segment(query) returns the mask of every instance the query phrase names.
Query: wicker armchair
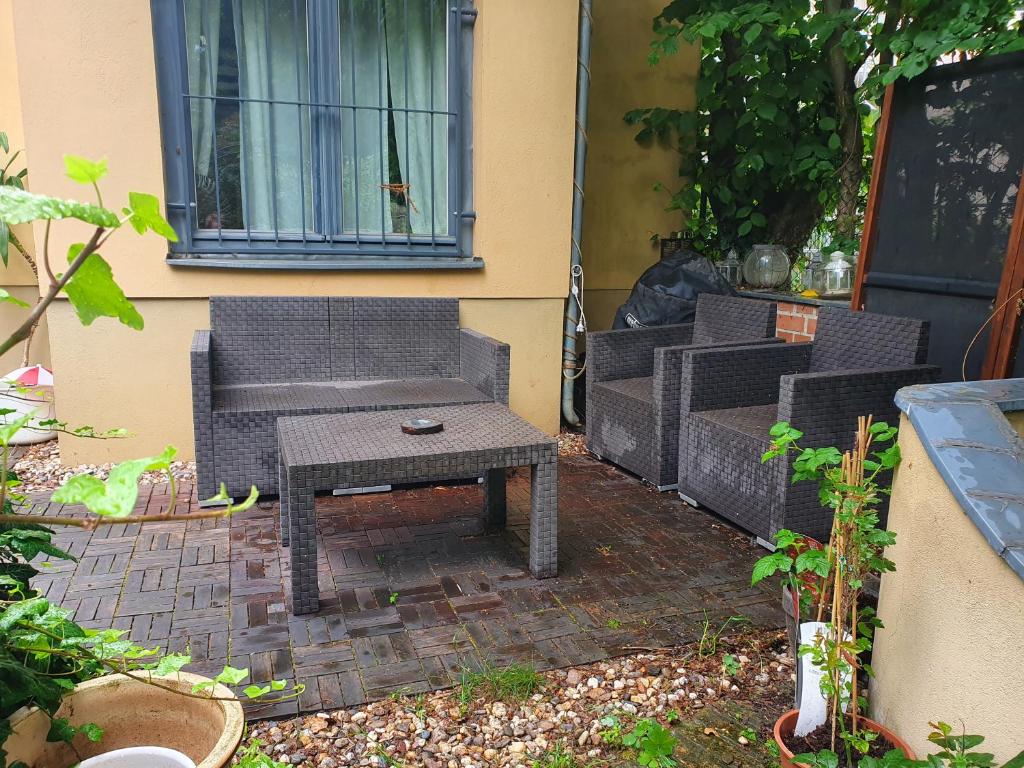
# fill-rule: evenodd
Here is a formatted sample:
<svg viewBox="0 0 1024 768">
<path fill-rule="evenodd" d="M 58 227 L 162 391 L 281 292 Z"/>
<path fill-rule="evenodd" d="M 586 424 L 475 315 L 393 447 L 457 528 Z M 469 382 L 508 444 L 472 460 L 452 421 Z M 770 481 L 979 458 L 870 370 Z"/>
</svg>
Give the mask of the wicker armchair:
<svg viewBox="0 0 1024 768">
<path fill-rule="evenodd" d="M 660 490 L 675 488 L 678 460 L 678 435 L 681 356 L 686 350 L 740 344 L 781 342 L 775 335 L 776 308 L 775 303 L 702 293 L 698 298 L 695 323 L 591 333 L 587 335 L 587 392 L 586 421 L 587 445 L 590 451 L 640 476 Z"/>
<path fill-rule="evenodd" d="M 814 342 L 770 346 L 745 346 L 688 352 L 682 360 L 683 389 L 680 395 L 680 457 L 678 480 L 679 495 L 689 503 L 704 505 L 767 542 L 783 527 L 823 540 L 828 538 L 832 522 L 830 510 L 821 506 L 815 483 L 792 484 L 792 463 L 782 460 L 760 462 L 770 443 L 769 430 L 777 421 L 787 421 L 805 434 L 800 443 L 808 447 L 849 446 L 858 416 L 865 415 L 893 423 L 898 414 L 893 399 L 898 388 L 936 380 L 939 368 L 924 364 L 928 347 L 928 322 L 827 307 L 821 309 Z"/>
</svg>

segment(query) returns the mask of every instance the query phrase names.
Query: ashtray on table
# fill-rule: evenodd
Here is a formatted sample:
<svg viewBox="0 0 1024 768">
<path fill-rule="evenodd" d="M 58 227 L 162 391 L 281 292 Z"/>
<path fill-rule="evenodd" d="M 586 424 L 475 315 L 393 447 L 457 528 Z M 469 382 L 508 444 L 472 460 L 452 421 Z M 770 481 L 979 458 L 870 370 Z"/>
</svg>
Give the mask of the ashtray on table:
<svg viewBox="0 0 1024 768">
<path fill-rule="evenodd" d="M 404 433 L 412 435 L 432 434 L 442 431 L 444 427 L 443 422 L 426 418 L 414 418 L 406 421 L 401 424 L 401 428 Z"/>
</svg>

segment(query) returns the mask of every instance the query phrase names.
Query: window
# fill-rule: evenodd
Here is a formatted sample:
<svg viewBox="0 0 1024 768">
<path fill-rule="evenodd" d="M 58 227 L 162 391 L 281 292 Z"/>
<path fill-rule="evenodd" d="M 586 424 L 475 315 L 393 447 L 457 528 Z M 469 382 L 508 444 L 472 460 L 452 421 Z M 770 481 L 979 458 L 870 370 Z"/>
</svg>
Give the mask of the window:
<svg viewBox="0 0 1024 768">
<path fill-rule="evenodd" d="M 152 0 L 168 216 L 181 237 L 168 259 L 175 264 L 222 266 L 477 266 L 468 243 L 472 220 L 468 148 L 470 33 L 475 13 L 468 0 Z"/>
</svg>

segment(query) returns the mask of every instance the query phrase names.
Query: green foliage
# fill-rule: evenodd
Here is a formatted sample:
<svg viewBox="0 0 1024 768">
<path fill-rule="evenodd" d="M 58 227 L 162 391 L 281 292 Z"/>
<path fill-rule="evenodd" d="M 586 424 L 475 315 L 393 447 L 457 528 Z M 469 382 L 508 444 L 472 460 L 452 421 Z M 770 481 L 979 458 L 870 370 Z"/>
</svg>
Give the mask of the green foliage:
<svg viewBox="0 0 1024 768">
<path fill-rule="evenodd" d="M 15 171 L 14 166 L 21 152 L 19 149 L 11 154 L 8 136 L 5 132 L 0 131 L 0 151 L 4 156 L 0 161 L 0 187 L 11 187 L 16 189 L 23 190 L 28 171 L 24 166 Z M 9 248 L 12 243 L 18 251 L 24 252 L 19 242 L 10 230 L 8 224 L 0 218 L 0 262 L 7 267 L 9 256 Z"/>
<path fill-rule="evenodd" d="M 159 456 L 122 462 L 111 471 L 106 481 L 87 474 L 71 477 L 52 494 L 52 501 L 65 504 L 82 504 L 92 513 L 100 516 L 123 517 L 131 514 L 138 496 L 138 481 L 141 474 L 147 471 L 167 471 L 177 451 L 170 445 Z"/>
<path fill-rule="evenodd" d="M 694 235 L 695 246 L 713 255 L 760 242 L 779 243 L 795 252 L 813 230 L 824 228 L 833 246 L 848 249 L 855 234 L 856 206 L 866 198 L 866 178 L 881 86 L 902 77 L 909 79 L 941 59 L 1024 49 L 1016 0 L 926 0 L 895 5 L 885 0 L 819 2 L 747 0 L 671 0 L 655 20 L 649 59 L 652 65 L 690 45 L 700 45 L 701 65 L 694 111 L 648 105 L 626 113 L 625 121 L 638 127 L 637 140 L 672 142 L 679 148 L 682 188 L 672 196 L 669 208 L 679 210 Z"/>
<path fill-rule="evenodd" d="M 479 671 L 464 670 L 460 676 L 458 694 L 460 704 L 464 710 L 477 698 L 482 695 L 494 700 L 524 700 L 543 688 L 543 678 L 534 668 L 516 663 L 502 668 L 485 665 Z"/>
<path fill-rule="evenodd" d="M 114 281 L 112 269 L 99 253 L 92 253 L 86 257 L 81 265 L 65 285 L 64 289 L 82 324 L 88 326 L 97 318 L 105 316 L 116 318 L 125 325 L 135 330 L 142 330 L 144 323 L 143 319 L 134 306 L 126 297 L 118 284 Z M 81 242 L 70 246 L 67 260 L 70 265 L 79 257 L 85 245 Z"/>
<path fill-rule="evenodd" d="M 730 616 L 719 626 L 717 630 L 713 630 L 710 619 L 705 610 L 702 625 L 702 635 L 698 644 L 697 654 L 701 658 L 705 658 L 716 655 L 718 648 L 718 643 L 722 635 L 734 624 L 741 624 L 748 621 L 744 616 Z"/>
<path fill-rule="evenodd" d="M 117 228 L 120 223 L 116 214 L 96 205 L 30 193 L 21 189 L 9 187 L 0 187 L 0 220 L 10 226 L 27 223 L 39 220 L 51 221 L 72 218 L 102 228 Z"/>
<path fill-rule="evenodd" d="M 666 728 L 656 721 L 648 718 L 644 718 L 638 721 L 632 730 L 622 736 L 622 742 L 625 747 L 634 749 L 637 754 L 637 760 L 640 765 L 649 768 L 674 768 L 676 761 L 672 758 L 677 742 L 676 737 Z"/>
<path fill-rule="evenodd" d="M 290 768 L 291 764 L 277 761 L 273 759 L 262 751 L 262 743 L 258 740 L 253 740 L 247 744 L 237 756 L 237 761 L 236 768 Z"/>
<path fill-rule="evenodd" d="M 577 760 L 576 755 L 561 742 L 557 742 L 552 749 L 539 758 L 532 761 L 532 768 L 578 768 L 579 764 Z"/>
<path fill-rule="evenodd" d="M 722 665 L 722 669 L 726 675 L 734 677 L 740 672 L 742 665 L 735 655 L 727 654 L 723 656 Z"/>
</svg>

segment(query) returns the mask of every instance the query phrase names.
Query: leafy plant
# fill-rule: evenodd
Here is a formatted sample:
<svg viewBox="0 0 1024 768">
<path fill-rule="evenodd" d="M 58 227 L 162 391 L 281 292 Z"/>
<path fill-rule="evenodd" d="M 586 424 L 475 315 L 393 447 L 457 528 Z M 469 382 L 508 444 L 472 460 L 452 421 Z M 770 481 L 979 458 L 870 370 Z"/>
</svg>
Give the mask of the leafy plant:
<svg viewBox="0 0 1024 768">
<path fill-rule="evenodd" d="M 603 742 L 610 746 L 622 746 L 623 742 L 623 725 L 619 717 L 612 715 L 606 715 L 598 721 L 604 727 L 600 732 L 600 736 Z"/>
<path fill-rule="evenodd" d="M 895 534 L 880 527 L 878 505 L 890 489 L 882 482 L 901 460 L 896 440 L 897 430 L 884 422 L 872 423 L 871 417 L 859 417 L 853 448 L 841 454 L 837 448 L 800 448 L 798 442 L 804 434 L 782 421 L 771 428 L 773 442 L 763 462 L 795 453 L 793 482 L 817 481 L 821 503 L 833 510 L 833 525 L 828 545 L 818 554 L 806 549 L 795 559 L 780 550 L 762 559 L 755 565 L 754 582 L 777 572 L 790 573 L 799 569 L 797 562 L 802 556 L 805 570 L 811 570 L 823 580 L 817 604 L 818 620 L 826 619 L 827 631 L 813 643 L 802 646 L 799 651 L 824 671 L 820 690 L 828 702 L 828 723 L 831 733 L 830 754 L 835 755 L 838 744 L 844 751 L 847 765 L 872 766 L 864 761 L 877 734 L 860 726 L 860 713 L 866 704 L 858 689 L 858 674 L 862 670 L 870 676 L 871 668 L 858 661 L 871 648 L 874 630 L 882 625 L 871 609 L 862 605 L 861 596 L 866 576 L 894 570 L 894 565 L 884 555 L 884 549 L 895 541 Z M 821 762 L 813 765 L 827 766 L 832 758 L 821 752 Z M 792 534 L 786 531 L 781 541 L 789 541 Z"/>
<path fill-rule="evenodd" d="M 697 653 L 700 658 L 705 658 L 716 655 L 718 648 L 718 642 L 725 631 L 734 624 L 741 624 L 748 620 L 742 616 L 729 616 L 716 631 L 712 631 L 710 620 L 705 610 L 702 625 L 702 635 L 698 645 Z"/>
<path fill-rule="evenodd" d="M 290 763 L 281 762 L 275 760 L 261 750 L 262 744 L 259 740 L 253 740 L 247 744 L 237 756 L 237 761 L 236 768 L 290 768 Z"/>
<path fill-rule="evenodd" d="M 615 618 L 609 618 L 606 623 L 607 628 L 612 630 L 616 630 L 620 628 L 622 624 L 620 620 Z"/>
<path fill-rule="evenodd" d="M 733 654 L 727 654 L 723 656 L 722 667 L 726 675 L 731 676 L 736 676 L 741 669 L 741 663 Z"/>
<path fill-rule="evenodd" d="M 398 591 L 394 591 L 389 594 L 388 601 L 390 605 L 396 605 L 398 601 L 399 595 Z"/>
<path fill-rule="evenodd" d="M 677 742 L 676 737 L 667 729 L 656 721 L 648 718 L 638 720 L 632 731 L 622 736 L 622 742 L 624 746 L 634 749 L 637 753 L 637 760 L 640 765 L 652 768 L 674 768 L 676 761 L 672 758 Z"/>
<path fill-rule="evenodd" d="M 577 760 L 576 755 L 561 742 L 557 742 L 552 749 L 539 758 L 532 761 L 532 768 L 578 768 L 579 764 Z"/>
<path fill-rule="evenodd" d="M 669 208 L 681 211 L 698 249 L 723 254 L 733 245 L 742 249 L 756 242 L 779 243 L 795 253 L 824 222 L 831 230 L 833 246 L 846 250 L 857 236 L 881 88 L 899 78 L 912 78 L 937 61 L 1024 49 L 1016 0 L 924 0 L 912 3 L 872 0 L 777 1 L 671 0 L 655 20 L 649 59 L 653 65 L 688 45 L 700 45 L 701 63 L 694 111 L 648 105 L 628 112 L 624 119 L 639 128 L 637 139 L 646 142 L 656 138 L 678 142 L 683 188 L 673 194 Z"/>
<path fill-rule="evenodd" d="M 482 695 L 494 700 L 524 700 L 543 688 L 543 677 L 533 668 L 525 665 L 515 664 L 499 668 L 485 664 L 480 671 L 464 670 L 460 677 L 458 693 L 460 704 L 464 710 L 477 698 Z"/>
</svg>

